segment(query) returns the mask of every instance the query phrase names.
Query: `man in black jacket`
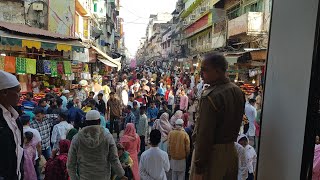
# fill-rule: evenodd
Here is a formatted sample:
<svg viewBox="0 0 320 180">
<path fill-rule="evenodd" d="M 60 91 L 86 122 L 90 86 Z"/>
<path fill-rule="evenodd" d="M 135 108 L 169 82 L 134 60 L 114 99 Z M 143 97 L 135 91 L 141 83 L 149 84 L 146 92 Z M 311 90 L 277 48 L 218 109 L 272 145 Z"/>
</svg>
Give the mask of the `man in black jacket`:
<svg viewBox="0 0 320 180">
<path fill-rule="evenodd" d="M 18 119 L 19 115 L 13 107 L 17 105 L 19 101 L 20 97 L 20 90 L 21 92 L 20 84 L 14 75 L 0 70 L 0 148 L 0 180 L 19 180 L 23 179 L 23 147 L 22 149 L 23 141 L 23 128 L 21 123 Z"/>
</svg>

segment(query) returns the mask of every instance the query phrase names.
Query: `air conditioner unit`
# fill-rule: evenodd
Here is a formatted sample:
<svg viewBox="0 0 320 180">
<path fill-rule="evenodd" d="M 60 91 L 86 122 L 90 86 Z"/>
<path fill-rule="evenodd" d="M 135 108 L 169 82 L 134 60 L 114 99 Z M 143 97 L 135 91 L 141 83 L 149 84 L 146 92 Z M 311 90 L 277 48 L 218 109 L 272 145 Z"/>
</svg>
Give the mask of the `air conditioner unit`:
<svg viewBox="0 0 320 180">
<path fill-rule="evenodd" d="M 43 11 L 44 7 L 42 3 L 38 2 L 34 2 L 32 5 L 32 9 L 35 11 Z"/>
</svg>

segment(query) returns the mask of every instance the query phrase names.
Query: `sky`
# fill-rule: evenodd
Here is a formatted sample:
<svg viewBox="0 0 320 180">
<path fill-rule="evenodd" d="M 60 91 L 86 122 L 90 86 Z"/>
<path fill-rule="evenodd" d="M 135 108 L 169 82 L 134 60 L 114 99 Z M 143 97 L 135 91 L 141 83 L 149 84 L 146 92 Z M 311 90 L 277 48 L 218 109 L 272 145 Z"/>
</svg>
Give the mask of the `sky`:
<svg viewBox="0 0 320 180">
<path fill-rule="evenodd" d="M 160 12 L 167 12 L 171 13 L 174 11 L 177 0 L 120 0 L 120 5 L 121 7 L 120 11 L 120 15 L 124 20 L 125 44 L 129 51 L 132 56 L 134 56 L 138 48 L 141 37 L 145 37 L 147 24 L 148 24 L 150 14 L 156 14 Z"/>
</svg>

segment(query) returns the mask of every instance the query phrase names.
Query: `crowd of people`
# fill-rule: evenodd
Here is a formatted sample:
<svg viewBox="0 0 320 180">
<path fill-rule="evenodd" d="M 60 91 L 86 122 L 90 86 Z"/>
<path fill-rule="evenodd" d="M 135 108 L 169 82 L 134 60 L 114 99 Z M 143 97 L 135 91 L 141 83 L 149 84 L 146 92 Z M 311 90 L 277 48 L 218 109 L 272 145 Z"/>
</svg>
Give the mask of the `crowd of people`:
<svg viewBox="0 0 320 180">
<path fill-rule="evenodd" d="M 56 92 L 52 89 L 46 93 L 45 97 L 37 102 L 33 98 L 33 92 L 28 92 L 19 107 L 20 93 L 20 87 L 16 77 L 0 70 L 0 78 L 6 80 L 0 82 L 0 129 L 0 146 L 9 148 L 0 150 L 0 179 L 52 180 L 75 179 L 114 180 L 128 179 L 141 180 L 164 180 L 169 179 L 176 180 L 195 179 L 227 179 L 250 180 L 254 178 L 256 162 L 255 142 L 256 120 L 258 116 L 256 102 L 262 97 L 256 94 L 246 98 L 240 88 L 233 83 L 226 77 L 227 63 L 223 56 L 216 54 L 207 57 L 203 62 L 201 69 L 201 78 L 198 74 L 181 71 L 168 71 L 159 67 L 139 67 L 135 69 L 125 69 L 120 72 L 111 73 L 109 77 L 101 83 L 97 78 L 90 82 L 81 79 L 75 89 L 60 89 L 61 94 Z M 244 113 L 249 121 L 248 125 L 240 130 L 243 124 Z"/>
</svg>

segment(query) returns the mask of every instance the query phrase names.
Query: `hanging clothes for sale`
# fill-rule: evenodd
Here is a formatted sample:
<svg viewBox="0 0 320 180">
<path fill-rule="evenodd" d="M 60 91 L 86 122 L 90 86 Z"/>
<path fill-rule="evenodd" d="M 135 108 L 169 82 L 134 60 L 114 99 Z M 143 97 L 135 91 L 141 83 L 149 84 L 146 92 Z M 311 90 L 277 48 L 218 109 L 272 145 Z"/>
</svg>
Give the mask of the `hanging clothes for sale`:
<svg viewBox="0 0 320 180">
<path fill-rule="evenodd" d="M 5 58 L 2 56 L 0 56 L 0 70 L 4 70 L 4 63 L 5 65 L 4 60 Z"/>
<path fill-rule="evenodd" d="M 36 74 L 36 59 L 31 59 L 27 58 L 26 61 L 26 73 L 29 74 Z"/>
<path fill-rule="evenodd" d="M 37 74 L 44 74 L 44 61 L 42 60 L 37 60 L 36 63 L 36 70 Z"/>
<path fill-rule="evenodd" d="M 63 63 L 64 62 L 58 62 L 57 65 L 57 71 L 59 75 L 60 75 L 64 74 Z"/>
<path fill-rule="evenodd" d="M 26 72 L 26 60 L 25 58 L 21 58 L 17 57 L 16 60 L 16 73 L 19 74 L 25 74 Z"/>
<path fill-rule="evenodd" d="M 51 61 L 51 76 L 53 77 L 57 77 L 58 73 L 57 68 L 57 62 L 55 61 Z"/>
<path fill-rule="evenodd" d="M 15 57 L 9 56 L 5 56 L 4 65 L 4 70 L 7 72 L 12 73 L 16 73 L 16 61 Z"/>
<path fill-rule="evenodd" d="M 44 74 L 51 74 L 51 62 L 48 60 L 43 60 L 43 64 Z"/>
<path fill-rule="evenodd" d="M 64 69 L 64 73 L 67 75 L 71 75 L 72 73 L 71 62 L 69 61 L 64 61 L 63 63 Z"/>
</svg>

